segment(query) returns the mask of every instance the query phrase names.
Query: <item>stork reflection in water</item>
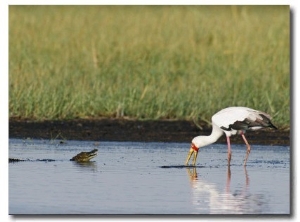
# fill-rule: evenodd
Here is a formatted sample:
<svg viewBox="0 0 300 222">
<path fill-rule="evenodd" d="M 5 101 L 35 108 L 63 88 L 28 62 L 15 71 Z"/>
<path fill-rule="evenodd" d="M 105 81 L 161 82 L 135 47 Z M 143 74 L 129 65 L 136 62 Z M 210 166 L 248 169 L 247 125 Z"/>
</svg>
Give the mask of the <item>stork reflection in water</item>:
<svg viewBox="0 0 300 222">
<path fill-rule="evenodd" d="M 216 183 L 208 181 L 198 176 L 196 167 L 188 168 L 187 169 L 188 176 L 191 183 L 192 191 L 192 202 L 196 209 L 195 213 L 220 214 L 256 214 L 261 212 L 261 208 L 263 203 L 264 196 L 257 194 L 251 194 L 248 189 L 249 187 L 250 181 L 248 173 L 244 166 L 244 184 L 242 188 L 236 187 L 237 188 L 233 193 L 231 190 L 231 178 L 232 176 L 230 166 L 228 166 L 225 179 L 223 188 L 220 189 L 220 183 Z"/>
</svg>

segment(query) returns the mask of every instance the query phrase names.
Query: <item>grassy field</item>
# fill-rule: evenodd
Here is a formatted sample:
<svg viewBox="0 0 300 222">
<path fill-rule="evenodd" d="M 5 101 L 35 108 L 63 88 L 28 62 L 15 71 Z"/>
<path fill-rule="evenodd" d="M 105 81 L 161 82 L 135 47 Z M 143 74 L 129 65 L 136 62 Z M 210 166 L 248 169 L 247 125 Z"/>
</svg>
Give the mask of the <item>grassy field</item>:
<svg viewBox="0 0 300 222">
<path fill-rule="evenodd" d="M 247 106 L 269 112 L 277 125 L 288 126 L 290 119 L 290 12 L 289 6 L 103 6 L 9 6 L 9 115 L 35 119 L 63 119 L 97 117 L 126 117 L 142 119 L 190 119 L 209 121 L 212 114 L 218 110 L 230 106 Z"/>
</svg>

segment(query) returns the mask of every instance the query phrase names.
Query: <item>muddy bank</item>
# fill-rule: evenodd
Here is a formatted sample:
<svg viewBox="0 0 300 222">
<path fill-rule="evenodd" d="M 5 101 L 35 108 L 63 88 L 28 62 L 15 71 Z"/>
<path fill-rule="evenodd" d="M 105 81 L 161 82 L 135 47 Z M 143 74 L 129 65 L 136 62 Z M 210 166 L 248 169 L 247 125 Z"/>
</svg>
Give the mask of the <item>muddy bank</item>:
<svg viewBox="0 0 300 222">
<path fill-rule="evenodd" d="M 119 119 L 81 119 L 71 120 L 49 121 L 38 121 L 26 120 L 15 118 L 9 118 L 9 137 L 14 138 L 27 139 L 25 138 L 46 139 L 75 140 L 98 141 L 129 141 L 162 142 L 190 142 L 192 138 L 198 135 L 209 135 L 211 131 L 210 126 L 203 122 L 203 123 L 198 124 L 202 129 L 196 126 L 196 124 L 191 121 L 181 121 L 159 120 L 155 121 L 151 120 L 143 121 Z M 250 144 L 286 145 L 290 145 L 290 132 L 286 130 L 260 130 L 262 131 L 247 132 L 246 136 Z M 237 143 L 243 143 L 243 140 L 238 136 L 232 137 L 232 142 Z M 218 141 L 218 143 L 226 143 L 225 136 L 222 136 Z"/>
</svg>

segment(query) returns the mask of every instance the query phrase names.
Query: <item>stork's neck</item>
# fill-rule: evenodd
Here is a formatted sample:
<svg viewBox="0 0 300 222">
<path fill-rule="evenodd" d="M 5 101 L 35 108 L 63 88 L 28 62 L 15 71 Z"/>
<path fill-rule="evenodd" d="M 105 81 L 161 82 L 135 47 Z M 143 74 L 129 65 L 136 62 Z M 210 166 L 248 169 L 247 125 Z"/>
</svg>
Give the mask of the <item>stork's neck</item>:
<svg viewBox="0 0 300 222">
<path fill-rule="evenodd" d="M 212 131 L 210 135 L 208 136 L 198 136 L 193 139 L 192 142 L 193 143 L 199 148 L 213 143 L 215 142 L 222 136 L 223 132 L 219 127 L 213 124 L 212 125 Z"/>
</svg>

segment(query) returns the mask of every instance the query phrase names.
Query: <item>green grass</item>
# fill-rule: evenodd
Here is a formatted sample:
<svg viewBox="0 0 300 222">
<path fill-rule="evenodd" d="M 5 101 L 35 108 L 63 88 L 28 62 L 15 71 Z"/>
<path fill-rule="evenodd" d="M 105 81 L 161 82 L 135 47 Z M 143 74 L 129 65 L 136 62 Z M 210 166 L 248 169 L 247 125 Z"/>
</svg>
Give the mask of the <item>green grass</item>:
<svg viewBox="0 0 300 222">
<path fill-rule="evenodd" d="M 211 115 L 220 109 L 230 106 L 247 106 L 268 112 L 274 117 L 274 122 L 282 126 L 288 126 L 290 119 L 290 26 L 289 22 L 290 11 L 289 6 L 71 6 L 9 6 L 9 117 L 17 116 L 34 119 L 61 119 L 99 117 L 129 117 L 141 119 L 192 119 L 210 121 Z"/>
</svg>

